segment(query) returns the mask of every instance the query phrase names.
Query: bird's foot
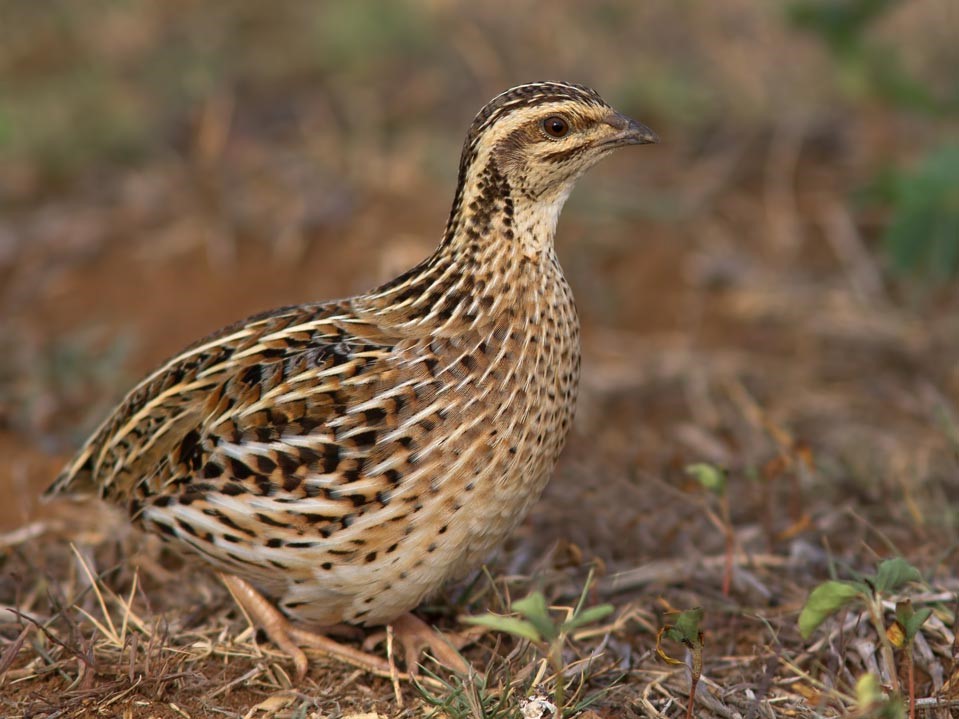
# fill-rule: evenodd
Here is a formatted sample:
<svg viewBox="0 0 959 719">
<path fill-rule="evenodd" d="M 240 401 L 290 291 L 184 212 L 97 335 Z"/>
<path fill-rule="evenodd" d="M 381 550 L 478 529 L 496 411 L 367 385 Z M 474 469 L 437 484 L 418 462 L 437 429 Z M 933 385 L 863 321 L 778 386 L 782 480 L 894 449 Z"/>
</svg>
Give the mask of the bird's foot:
<svg viewBox="0 0 959 719">
<path fill-rule="evenodd" d="M 420 658 L 425 648 L 442 665 L 459 673 L 465 674 L 469 672 L 470 666 L 458 650 L 476 640 L 476 635 L 469 633 L 442 633 L 431 627 L 411 613 L 406 613 L 389 624 L 395 639 L 402 647 L 407 671 L 410 675 L 417 675 Z M 378 632 L 369 636 L 363 646 L 367 651 L 387 637 L 386 632 Z"/>
<path fill-rule="evenodd" d="M 220 577 L 236 601 L 255 623 L 263 628 L 270 640 L 293 660 L 297 680 L 302 680 L 307 671 L 308 661 L 302 647 L 314 648 L 327 655 L 380 676 L 396 678 L 395 671 L 391 672 L 390 664 L 383 659 L 335 641 L 322 634 L 297 628 L 268 600 L 249 583 L 238 577 L 221 573 Z"/>
</svg>

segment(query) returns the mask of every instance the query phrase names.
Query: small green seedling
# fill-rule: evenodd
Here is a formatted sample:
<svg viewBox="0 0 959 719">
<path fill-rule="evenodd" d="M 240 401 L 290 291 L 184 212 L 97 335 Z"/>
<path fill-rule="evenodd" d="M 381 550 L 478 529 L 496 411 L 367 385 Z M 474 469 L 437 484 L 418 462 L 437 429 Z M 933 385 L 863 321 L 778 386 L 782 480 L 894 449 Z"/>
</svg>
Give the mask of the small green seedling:
<svg viewBox="0 0 959 719">
<path fill-rule="evenodd" d="M 915 694 L 911 652 L 912 642 L 924 622 L 928 619 L 932 612 L 928 607 L 915 611 L 909 600 L 898 602 L 896 609 L 896 621 L 887 628 L 884 619 L 883 599 L 908 584 L 922 582 L 920 572 L 903 558 L 894 558 L 881 562 L 874 576 L 864 576 L 855 580 L 833 580 L 822 583 L 811 592 L 797 620 L 802 638 L 808 638 L 826 619 L 847 606 L 858 602 L 862 603 L 880 639 L 883 661 L 894 692 L 901 691 L 893 654 L 896 649 L 904 650 L 907 663 L 910 699 L 910 717 L 914 717 Z"/>
<path fill-rule="evenodd" d="M 426 718 L 443 717 L 447 719 L 512 719 L 515 715 L 515 698 L 511 686 L 511 680 L 508 663 L 502 665 L 502 672 L 496 672 L 489 666 L 485 672 L 479 673 L 472 670 L 466 675 L 442 676 L 423 666 L 422 670 L 430 685 L 415 678 L 413 683 L 423 699 L 432 709 Z"/>
<path fill-rule="evenodd" d="M 667 663 L 677 665 L 686 665 L 690 672 L 690 689 L 687 706 L 686 719 L 692 719 L 697 687 L 702 671 L 702 657 L 704 642 L 704 637 L 701 627 L 704 613 L 702 608 L 697 607 L 686 611 L 670 613 L 674 615 L 673 624 L 663 624 L 657 635 L 656 651 L 659 657 Z M 677 659 L 668 655 L 662 645 L 664 638 L 683 645 L 686 649 L 688 654 L 688 661 Z"/>
<path fill-rule="evenodd" d="M 586 594 L 585 588 L 577 605 L 565 620 L 554 619 L 542 593 L 536 591 L 524 598 L 511 603 L 511 610 L 521 616 L 507 616 L 490 613 L 480 616 L 467 618 L 465 622 L 508 634 L 531 642 L 545 657 L 550 667 L 557 677 L 554 692 L 554 703 L 561 713 L 564 705 L 564 688 L 562 674 L 564 667 L 562 652 L 568 637 L 576 631 L 601 620 L 613 613 L 614 607 L 608 603 L 584 609 Z"/>
<path fill-rule="evenodd" d="M 909 598 L 896 603 L 896 620 L 889 627 L 886 632 L 887 638 L 895 649 L 903 651 L 906 665 L 909 694 L 909 713 L 910 719 L 915 718 L 915 681 L 913 655 L 913 642 L 921 627 L 928 619 L 932 613 L 932 609 L 927 607 L 915 611 Z"/>
</svg>

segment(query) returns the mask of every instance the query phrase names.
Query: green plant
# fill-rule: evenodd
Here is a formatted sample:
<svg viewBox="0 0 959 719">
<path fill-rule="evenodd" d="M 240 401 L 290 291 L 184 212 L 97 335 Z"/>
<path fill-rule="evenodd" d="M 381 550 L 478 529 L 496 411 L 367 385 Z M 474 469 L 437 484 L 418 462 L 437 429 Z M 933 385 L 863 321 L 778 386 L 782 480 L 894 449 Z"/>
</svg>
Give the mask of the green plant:
<svg viewBox="0 0 959 719">
<path fill-rule="evenodd" d="M 687 666 L 690 674 L 690 688 L 687 704 L 686 719 L 692 719 L 698 682 L 702 674 L 704 638 L 701 628 L 704 612 L 702 608 L 697 607 L 689 610 L 671 613 L 673 623 L 665 623 L 658 632 L 656 646 L 657 655 L 664 661 L 670 664 Z M 683 645 L 687 651 L 687 660 L 676 659 L 669 655 L 662 646 L 664 638 Z"/>
<path fill-rule="evenodd" d="M 913 609 L 910 598 L 897 603 L 895 612 L 896 620 L 886 631 L 886 636 L 895 649 L 903 651 L 906 666 L 909 695 L 909 715 L 911 719 L 915 717 L 915 684 L 913 654 L 913 642 L 923 623 L 928 619 L 932 612 L 932 608 L 924 608 L 917 611 Z"/>
<path fill-rule="evenodd" d="M 438 691 L 427 687 L 423 682 L 413 679 L 413 684 L 426 703 L 434 708 L 428 717 L 440 716 L 452 719 L 506 719 L 513 714 L 514 704 L 508 662 L 503 662 L 502 676 L 498 676 L 491 666 L 482 675 L 472 670 L 465 676 L 455 675 L 446 679 L 424 667 L 424 673 L 438 689 Z"/>
<path fill-rule="evenodd" d="M 921 113 L 933 117 L 954 115 L 959 104 L 959 95 L 936 97 L 927 80 L 910 76 L 895 48 L 871 38 L 868 31 L 879 20 L 902 4 L 902 0 L 798 0 L 789 6 L 787 16 L 793 26 L 820 38 L 834 63 L 839 90 L 854 100 L 877 101 L 889 108 Z M 882 174 L 867 191 L 892 210 L 892 220 L 883 235 L 883 249 L 893 270 L 941 282 L 959 274 L 959 146 L 946 144 L 931 149 L 914 172 L 893 171 Z"/>
<path fill-rule="evenodd" d="M 899 602 L 896 606 L 896 620 L 887 627 L 883 602 L 885 598 L 908 584 L 922 582 L 920 572 L 903 558 L 893 558 L 880 563 L 875 574 L 852 580 L 829 580 L 813 589 L 801 611 L 798 622 L 801 635 L 807 639 L 827 619 L 840 610 L 854 603 L 862 603 L 880 641 L 883 662 L 894 693 L 900 693 L 900 683 L 894 659 L 894 650 L 903 649 L 906 657 L 910 699 L 910 718 L 915 716 L 915 692 L 911 656 L 912 641 L 932 612 L 930 608 L 914 610 L 909 600 Z"/>
<path fill-rule="evenodd" d="M 943 282 L 959 274 L 959 144 L 950 144 L 930 150 L 922 159 L 915 170 L 909 172 L 893 171 L 882 174 L 866 192 L 866 199 L 892 209 L 892 220 L 883 233 L 882 246 L 892 271 L 930 279 L 935 282 Z"/>
<path fill-rule="evenodd" d="M 614 607 L 608 603 L 586 608 L 585 602 L 590 580 L 586 584 L 575 608 L 567 608 L 565 618 L 555 618 L 542 593 L 536 590 L 524 598 L 511 603 L 510 610 L 520 616 L 509 616 L 490 613 L 465 619 L 468 623 L 508 634 L 529 641 L 540 653 L 555 675 L 553 695 L 557 710 L 561 717 L 565 706 L 565 687 L 563 675 L 565 667 L 563 652 L 568 640 L 575 632 L 599 621 L 613 613 Z"/>
</svg>

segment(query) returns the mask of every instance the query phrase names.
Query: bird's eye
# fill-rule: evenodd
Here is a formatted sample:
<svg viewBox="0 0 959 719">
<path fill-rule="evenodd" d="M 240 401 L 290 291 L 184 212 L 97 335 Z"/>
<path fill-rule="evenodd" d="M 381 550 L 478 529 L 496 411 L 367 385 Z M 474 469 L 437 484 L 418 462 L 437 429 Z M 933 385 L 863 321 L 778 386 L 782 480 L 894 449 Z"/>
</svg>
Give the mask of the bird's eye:
<svg viewBox="0 0 959 719">
<path fill-rule="evenodd" d="M 570 129 L 568 121 L 560 116 L 550 116 L 543 121 L 542 126 L 545 133 L 553 138 L 561 138 L 567 135 Z"/>
</svg>

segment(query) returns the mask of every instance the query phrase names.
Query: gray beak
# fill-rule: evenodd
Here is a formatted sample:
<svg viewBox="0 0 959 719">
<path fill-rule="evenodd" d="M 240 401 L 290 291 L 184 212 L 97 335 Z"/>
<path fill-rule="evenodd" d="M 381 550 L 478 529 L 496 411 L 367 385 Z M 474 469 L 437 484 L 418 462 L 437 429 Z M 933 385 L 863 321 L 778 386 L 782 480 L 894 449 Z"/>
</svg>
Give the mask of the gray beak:
<svg viewBox="0 0 959 719">
<path fill-rule="evenodd" d="M 612 113 L 603 121 L 616 130 L 616 134 L 603 143 L 614 146 L 648 144 L 660 142 L 657 134 L 645 125 L 633 119 L 619 113 Z"/>
</svg>

